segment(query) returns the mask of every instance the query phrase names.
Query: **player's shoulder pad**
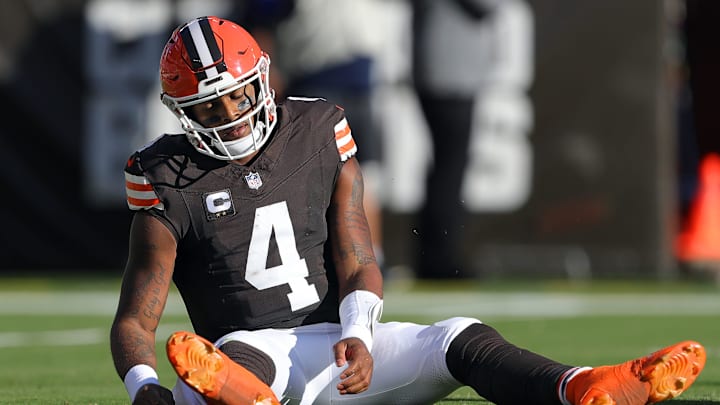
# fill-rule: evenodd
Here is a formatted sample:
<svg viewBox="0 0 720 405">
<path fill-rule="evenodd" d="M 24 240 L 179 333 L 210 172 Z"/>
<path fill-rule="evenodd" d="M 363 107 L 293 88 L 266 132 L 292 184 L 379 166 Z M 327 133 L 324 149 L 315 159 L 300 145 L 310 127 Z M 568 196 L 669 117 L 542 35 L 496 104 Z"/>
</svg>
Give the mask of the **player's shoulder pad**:
<svg viewBox="0 0 720 405">
<path fill-rule="evenodd" d="M 296 97 L 288 97 L 284 103 L 285 106 L 290 113 L 292 120 L 302 115 L 311 122 L 311 126 L 315 128 L 323 128 L 324 125 L 329 125 L 333 132 L 327 136 L 333 135 L 341 161 L 345 161 L 356 154 L 357 150 L 356 144 L 352 136 L 351 130 L 344 112 L 343 108 L 324 99 L 320 98 Z"/>
<path fill-rule="evenodd" d="M 352 136 L 352 132 L 346 118 L 343 113 L 342 119 L 334 125 L 335 140 L 338 151 L 340 155 L 340 160 L 345 161 L 357 153 L 357 146 Z"/>
<path fill-rule="evenodd" d="M 333 104 L 329 103 L 326 99 L 318 97 L 305 97 L 289 96 L 281 103 L 282 107 L 286 110 L 291 120 L 295 120 L 299 117 L 316 120 L 320 119 L 330 112 L 333 107 Z"/>
<path fill-rule="evenodd" d="M 157 209 L 164 210 L 164 205 L 160 200 L 151 183 L 142 171 L 139 160 L 139 155 L 136 153 L 128 159 L 125 171 L 125 181 L 126 199 L 128 208 L 135 211 L 140 210 Z"/>
<path fill-rule="evenodd" d="M 164 206 L 153 187 L 145 172 L 143 165 L 143 157 L 147 155 L 146 151 L 162 139 L 167 139 L 164 135 L 147 144 L 131 155 L 128 159 L 124 170 L 125 178 L 125 182 L 126 198 L 128 206 L 131 210 L 139 210 L 158 209 L 163 210 Z"/>
</svg>

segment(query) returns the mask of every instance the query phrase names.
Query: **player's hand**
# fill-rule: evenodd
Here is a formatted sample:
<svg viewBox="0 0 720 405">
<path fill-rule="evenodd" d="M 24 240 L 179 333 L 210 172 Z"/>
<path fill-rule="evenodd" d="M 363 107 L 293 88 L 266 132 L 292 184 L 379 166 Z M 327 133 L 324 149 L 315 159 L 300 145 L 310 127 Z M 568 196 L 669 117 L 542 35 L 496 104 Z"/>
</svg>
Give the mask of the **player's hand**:
<svg viewBox="0 0 720 405">
<path fill-rule="evenodd" d="M 173 397 L 172 392 L 166 388 L 156 384 L 146 384 L 139 389 L 132 404 L 133 405 L 174 405 L 175 403 Z"/>
<path fill-rule="evenodd" d="M 336 386 L 341 395 L 348 394 L 355 394 L 363 392 L 369 388 L 373 371 L 373 358 L 369 351 L 361 339 L 357 338 L 347 338 L 340 341 L 333 346 L 336 364 L 339 368 L 347 364 L 349 365 L 340 375 L 340 383 Z"/>
</svg>

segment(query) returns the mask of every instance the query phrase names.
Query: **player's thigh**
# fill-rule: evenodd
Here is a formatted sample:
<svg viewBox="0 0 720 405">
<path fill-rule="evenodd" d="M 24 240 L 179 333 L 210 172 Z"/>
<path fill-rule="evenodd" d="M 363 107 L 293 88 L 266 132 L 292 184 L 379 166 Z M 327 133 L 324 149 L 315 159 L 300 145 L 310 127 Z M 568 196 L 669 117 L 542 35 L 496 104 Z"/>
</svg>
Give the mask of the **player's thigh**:
<svg viewBox="0 0 720 405">
<path fill-rule="evenodd" d="M 380 324 L 377 328 L 373 346 L 374 370 L 371 386 L 367 393 L 367 400 L 372 399 L 372 403 L 405 403 L 410 398 L 409 403 L 428 403 L 443 398 L 461 385 L 450 373 L 447 368 L 445 355 L 451 342 L 457 335 L 470 325 L 480 321 L 472 318 L 453 318 L 430 325 L 422 325 L 394 322 Z"/>
<path fill-rule="evenodd" d="M 231 341 L 239 341 L 258 349 L 269 357 L 272 362 L 275 375 L 270 387 L 279 398 L 291 399 L 290 403 L 297 403 L 308 395 L 308 391 L 315 391 L 315 395 L 334 377 L 340 373 L 340 369 L 334 366 L 334 358 L 332 346 L 339 337 L 341 332 L 340 324 L 317 324 L 288 329 L 267 329 L 252 331 L 239 331 L 230 333 L 217 340 L 214 344 L 217 348 Z M 195 392 L 179 379 L 173 391 L 177 403 L 185 405 L 201 405 L 205 403 L 201 396 Z"/>
<path fill-rule="evenodd" d="M 338 324 L 319 324 L 279 330 L 271 329 L 248 332 L 242 331 L 228 334 L 216 342 L 217 347 L 231 340 L 242 341 L 264 352 L 272 359 L 276 372 L 271 388 L 285 403 L 301 403 L 326 404 L 339 402 L 350 404 L 380 404 L 431 403 L 444 397 L 461 385 L 447 371 L 445 354 L 454 337 L 468 326 L 479 321 L 471 318 L 453 318 L 430 325 L 394 322 L 377 324 L 372 352 L 374 360 L 373 378 L 369 390 L 361 394 L 340 396 L 336 388 L 340 374 L 345 367 L 335 367 L 332 346 L 340 339 L 341 329 Z"/>
<path fill-rule="evenodd" d="M 302 369 L 311 373 L 316 369 L 322 369 L 330 359 L 331 353 L 327 353 L 329 341 L 327 334 L 341 330 L 339 325 L 327 324 L 319 324 L 287 329 L 271 329 L 252 331 L 244 331 L 234 332 L 224 336 L 216 342 L 217 347 L 231 340 L 241 341 L 258 349 L 266 354 L 271 358 L 275 368 L 275 378 L 271 386 L 274 392 L 280 395 L 284 393 L 292 380 L 297 380 L 303 378 L 294 374 L 299 370 L 298 365 L 302 364 Z M 302 358 L 298 358 L 298 352 L 303 353 Z"/>
</svg>

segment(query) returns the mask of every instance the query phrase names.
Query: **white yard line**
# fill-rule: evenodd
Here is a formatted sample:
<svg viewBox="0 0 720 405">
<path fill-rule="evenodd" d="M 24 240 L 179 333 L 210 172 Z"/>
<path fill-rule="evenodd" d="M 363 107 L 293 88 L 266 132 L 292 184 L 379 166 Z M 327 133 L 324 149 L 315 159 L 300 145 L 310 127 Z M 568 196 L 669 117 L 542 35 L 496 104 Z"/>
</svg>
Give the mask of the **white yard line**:
<svg viewBox="0 0 720 405">
<path fill-rule="evenodd" d="M 555 317 L 591 315 L 627 315 L 720 314 L 720 298 L 718 294 L 703 293 L 661 294 L 657 293 L 593 294 L 538 292 L 511 292 L 505 293 L 489 292 L 440 292 L 408 293 L 392 291 L 385 296 L 385 314 L 396 316 L 447 316 L 456 315 L 481 317 L 490 316 Z M 111 292 L 0 292 L 0 315 L 87 315 L 112 316 L 117 306 L 117 293 Z M 171 293 L 165 311 L 165 315 L 185 315 L 185 309 L 178 294 Z"/>
<path fill-rule="evenodd" d="M 57 291 L 38 292 L 0 292 L 0 315 L 113 315 L 117 306 L 119 294 L 118 292 L 84 291 L 68 292 Z M 177 294 L 172 294 L 169 298 L 165 313 L 175 315 L 184 313 L 184 308 Z"/>
<path fill-rule="evenodd" d="M 415 316 L 425 316 L 438 319 L 451 316 L 469 316 L 481 319 L 495 317 L 519 317 L 528 318 L 577 317 L 587 315 L 720 315 L 720 298 L 714 293 L 681 294 L 587 294 L 565 293 L 508 293 L 464 292 L 406 293 L 392 290 L 385 298 L 385 316 L 396 318 Z M 0 297 L 0 315 L 55 315 L 60 316 L 83 315 L 113 316 L 117 303 L 117 294 L 110 292 L 1 292 Z M 108 330 L 99 328 L 32 332 L 0 331 L 0 348 L 16 347 L 30 345 L 74 345 L 97 344 L 108 340 Z M 184 307 L 178 295 L 171 294 L 165 311 L 166 315 L 185 315 Z M 190 328 L 189 324 L 161 324 L 158 336 L 167 336 L 177 329 Z"/>
<path fill-rule="evenodd" d="M 415 315 L 448 316 L 501 317 L 576 317 L 588 315 L 720 315 L 720 296 L 711 293 L 695 294 L 685 293 L 681 294 L 637 293 L 629 294 L 529 293 L 512 292 L 508 293 L 430 293 L 394 294 L 385 298 L 385 313 L 403 316 Z"/>
<path fill-rule="evenodd" d="M 650 293 L 604 294 L 512 292 L 505 293 L 491 292 L 441 292 L 407 293 L 400 291 L 389 291 L 384 300 L 384 310 L 387 315 L 412 316 L 422 315 L 439 316 L 461 315 L 466 316 L 493 316 L 557 317 L 591 315 L 720 314 L 720 297 L 713 293 L 684 293 L 670 294 Z M 89 315 L 112 316 L 117 305 L 117 292 L 0 292 L 0 315 Z M 177 293 L 171 293 L 165 311 L 166 315 L 185 315 L 185 309 Z"/>
<path fill-rule="evenodd" d="M 50 331 L 22 332 L 0 332 L 0 349 L 5 348 L 12 348 L 30 346 L 73 346 L 92 345 L 109 342 L 109 330 L 100 328 L 89 328 L 85 329 L 60 330 Z M 163 339 L 168 336 L 173 332 L 179 330 L 185 330 L 191 327 L 189 324 L 180 323 L 178 324 L 171 324 L 161 325 L 158 329 L 157 335 Z"/>
</svg>

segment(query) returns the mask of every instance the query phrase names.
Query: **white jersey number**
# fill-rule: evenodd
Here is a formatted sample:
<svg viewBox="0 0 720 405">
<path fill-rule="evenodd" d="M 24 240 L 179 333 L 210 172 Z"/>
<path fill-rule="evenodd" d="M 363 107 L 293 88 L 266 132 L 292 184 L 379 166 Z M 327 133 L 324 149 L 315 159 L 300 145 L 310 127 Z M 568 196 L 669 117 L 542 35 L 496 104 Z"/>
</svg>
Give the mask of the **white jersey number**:
<svg viewBox="0 0 720 405">
<path fill-rule="evenodd" d="M 270 288 L 286 284 L 290 286 L 291 292 L 287 295 L 291 306 L 292 312 L 304 308 L 320 301 L 316 288 L 305 279 L 309 274 L 305 259 L 301 259 L 297 250 L 294 233 L 287 205 L 285 201 L 256 209 L 246 268 L 246 280 L 259 290 Z M 282 264 L 271 268 L 266 268 L 270 242 L 273 233 L 274 233 Z"/>
</svg>

